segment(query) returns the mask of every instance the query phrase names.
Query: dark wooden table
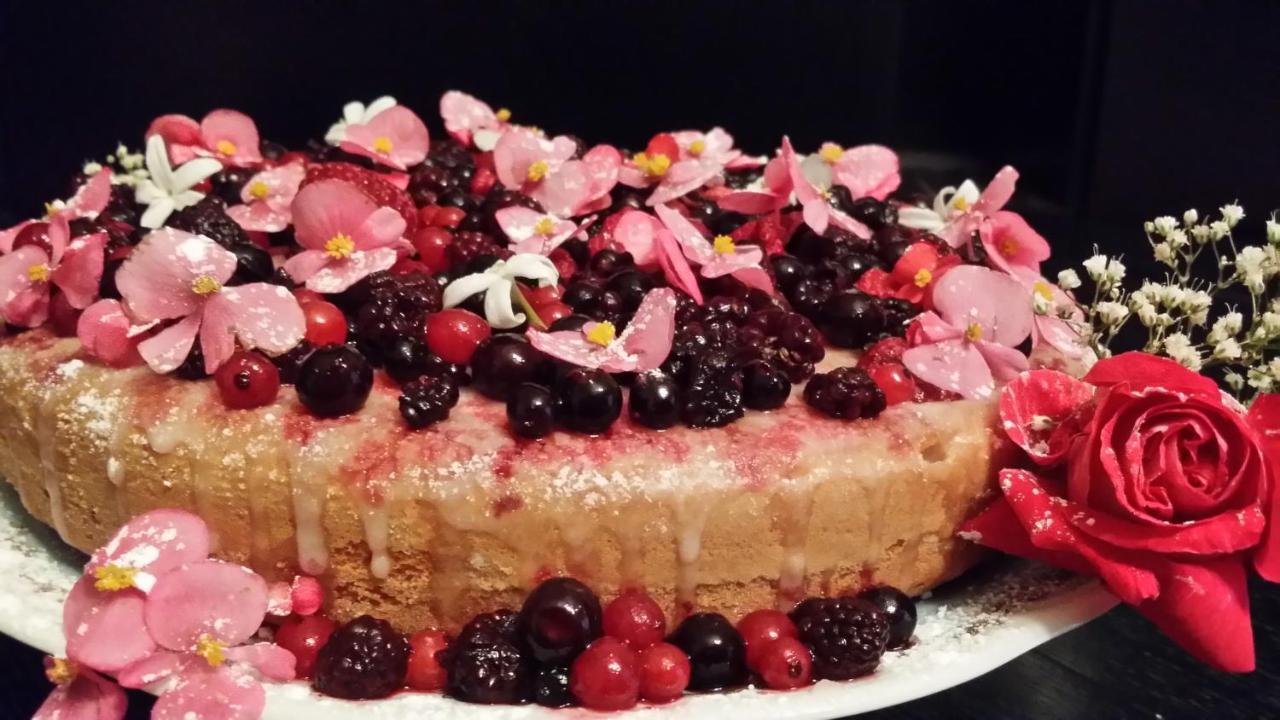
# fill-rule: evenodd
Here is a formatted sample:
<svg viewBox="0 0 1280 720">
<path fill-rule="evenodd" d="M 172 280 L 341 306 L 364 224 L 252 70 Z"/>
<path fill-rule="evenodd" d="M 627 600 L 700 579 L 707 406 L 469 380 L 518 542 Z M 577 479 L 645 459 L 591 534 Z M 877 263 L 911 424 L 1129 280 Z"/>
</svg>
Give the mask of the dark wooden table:
<svg viewBox="0 0 1280 720">
<path fill-rule="evenodd" d="M 869 720 L 909 720 L 945 718 L 949 720 L 1056 719 L 1178 720 L 1184 718 L 1280 718 L 1280 635 L 1276 631 L 1276 620 L 1280 615 L 1280 587 L 1255 584 L 1253 588 L 1255 631 L 1260 669 L 1253 674 L 1233 676 L 1206 669 L 1163 638 L 1129 608 L 1119 608 L 1088 625 L 1055 640 L 985 676 L 948 691 L 907 704 L 860 717 Z M 43 677 L 40 653 L 0 635 L 0 718 L 29 718 L 49 690 Z M 133 694 L 129 719 L 146 719 L 151 704 L 143 694 Z"/>
</svg>

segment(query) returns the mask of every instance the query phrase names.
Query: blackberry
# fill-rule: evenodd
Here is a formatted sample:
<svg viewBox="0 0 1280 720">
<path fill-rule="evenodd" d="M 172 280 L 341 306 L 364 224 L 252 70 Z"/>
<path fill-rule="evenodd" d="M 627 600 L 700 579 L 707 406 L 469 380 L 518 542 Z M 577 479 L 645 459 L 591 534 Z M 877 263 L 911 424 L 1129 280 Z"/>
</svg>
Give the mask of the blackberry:
<svg viewBox="0 0 1280 720">
<path fill-rule="evenodd" d="M 823 305 L 819 325 L 824 335 L 833 345 L 846 348 L 860 348 L 876 339 L 886 326 L 883 306 L 877 298 L 855 291 L 851 291 L 833 296 Z"/>
<path fill-rule="evenodd" d="M 176 212 L 168 218 L 167 225 L 182 230 L 207 237 L 227 248 L 250 243 L 248 235 L 237 223 L 226 214 L 226 205 L 221 198 L 214 195 L 208 195 L 197 203 Z"/>
<path fill-rule="evenodd" d="M 889 626 L 888 649 L 897 649 L 906 647 L 909 643 L 917 623 L 917 611 L 914 601 L 895 587 L 883 586 L 861 592 L 858 597 L 874 605 L 885 617 Z"/>
<path fill-rule="evenodd" d="M 784 373 L 765 360 L 756 360 L 747 364 L 743 370 L 743 404 L 748 408 L 760 410 L 776 409 L 784 404 L 791 392 L 791 383 Z"/>
<path fill-rule="evenodd" d="M 485 704 L 516 704 L 526 702 L 531 694 L 532 679 L 529 662 L 516 641 L 517 615 L 510 610 L 501 610 L 494 613 L 479 615 L 468 623 L 453 644 L 443 653 L 442 660 L 447 670 L 446 694 L 466 702 Z"/>
<path fill-rule="evenodd" d="M 715 350 L 695 357 L 687 372 L 689 376 L 683 392 L 681 415 L 684 422 L 691 427 L 717 427 L 727 425 L 743 416 L 742 395 L 743 378 L 741 370 L 728 351 Z"/>
<path fill-rule="evenodd" d="M 462 231 L 455 233 L 453 241 L 448 250 L 452 264 L 457 267 L 462 267 L 478 256 L 485 255 L 491 255 L 504 259 L 511 256 L 510 250 L 498 244 L 492 235 L 480 232 L 470 231 Z"/>
<path fill-rule="evenodd" d="M 409 383 L 403 387 L 399 402 L 399 410 L 406 423 L 413 429 L 420 429 L 441 421 L 448 417 L 450 411 L 459 401 L 459 391 L 455 382 L 449 377 L 437 377 L 425 376 Z"/>
<path fill-rule="evenodd" d="M 475 166 L 475 161 L 470 151 L 450 135 L 432 140 L 429 147 L 427 160 L 432 165 L 451 170 Z"/>
<path fill-rule="evenodd" d="M 816 263 L 823 260 L 836 259 L 851 252 L 871 252 L 875 248 L 875 244 L 832 225 L 822 234 L 818 234 L 806 225 L 801 225 L 794 233 L 787 246 L 787 252 L 811 263 Z"/>
<path fill-rule="evenodd" d="M 229 206 L 241 203 L 241 190 L 253 173 L 251 170 L 243 168 L 225 167 L 210 178 L 213 192 Z"/>
<path fill-rule="evenodd" d="M 574 704 L 574 698 L 569 687 L 569 670 L 567 666 L 547 665 L 539 668 L 534 679 L 533 693 L 535 702 L 541 706 L 553 708 L 561 708 L 570 706 Z"/>
<path fill-rule="evenodd" d="M 385 621 L 364 615 L 354 619 L 336 630 L 318 653 L 311 684 L 317 691 L 330 696 L 347 699 L 369 699 L 386 697 L 402 687 L 407 672 L 410 647 L 408 640 L 396 631 Z"/>
<path fill-rule="evenodd" d="M 420 207 L 435 204 L 440 195 L 456 188 L 458 181 L 447 169 L 428 164 L 422 164 L 411 170 L 407 191 L 415 204 Z"/>
<path fill-rule="evenodd" d="M 825 352 L 821 335 L 811 322 L 801 314 L 770 308 L 753 313 L 738 334 L 739 357 L 745 361 L 760 359 L 766 360 L 784 373 L 791 383 L 801 382 L 813 374 L 815 364 L 823 359 Z"/>
<path fill-rule="evenodd" d="M 876 606 L 865 600 L 849 597 L 839 598 L 809 598 L 800 603 L 790 614 L 796 626 L 798 638 L 812 650 L 814 675 L 820 679 L 849 680 L 869 673 L 875 669 L 885 651 L 889 638 L 889 622 Z"/>
<path fill-rule="evenodd" d="M 873 418 L 885 409 L 886 401 L 882 391 L 864 370 L 851 367 L 839 367 L 828 373 L 819 373 L 810 378 L 804 389 L 804 398 L 809 405 L 822 412 L 833 417 L 848 419 Z"/>
</svg>

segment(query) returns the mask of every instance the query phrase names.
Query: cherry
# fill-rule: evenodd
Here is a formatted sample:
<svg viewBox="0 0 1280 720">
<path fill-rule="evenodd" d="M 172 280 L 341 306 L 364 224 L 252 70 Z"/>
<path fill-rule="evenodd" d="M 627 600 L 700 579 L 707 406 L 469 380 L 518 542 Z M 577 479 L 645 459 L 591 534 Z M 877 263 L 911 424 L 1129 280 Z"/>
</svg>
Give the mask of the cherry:
<svg viewBox="0 0 1280 720">
<path fill-rule="evenodd" d="M 438 273 L 448 270 L 452 263 L 448 249 L 453 244 L 453 234 L 447 229 L 430 225 L 424 225 L 415 232 L 412 239 L 412 243 L 418 254 L 418 259 L 434 273 Z"/>
<path fill-rule="evenodd" d="M 320 614 L 310 616 L 290 618 L 278 627 L 275 637 L 275 643 L 293 654 L 296 660 L 295 671 L 298 678 L 307 678 L 311 677 L 318 654 L 336 628 L 336 623 Z"/>
<path fill-rule="evenodd" d="M 545 325 L 549 326 L 558 320 L 573 315 L 573 309 L 567 305 L 558 301 L 536 308 L 536 312 Z"/>
<path fill-rule="evenodd" d="M 659 642 L 642 650 L 639 657 L 640 665 L 640 695 L 646 701 L 652 703 L 666 703 L 680 698 L 689 684 L 691 669 L 690 661 L 681 649 L 665 642 Z"/>
<path fill-rule="evenodd" d="M 768 688 L 778 690 L 788 690 L 806 686 L 812 682 L 812 654 L 808 647 L 795 637 L 780 637 L 766 643 L 760 648 L 754 668 Z"/>
<path fill-rule="evenodd" d="M 626 710 L 634 706 L 638 701 L 641 683 L 638 659 L 634 651 L 615 638 L 605 637 L 595 641 L 573 661 L 570 674 L 570 690 L 584 707 L 595 710 L 608 711 Z"/>
<path fill-rule="evenodd" d="M 250 351 L 241 351 L 232 355 L 215 373 L 215 381 L 225 405 L 233 409 L 246 409 L 259 407 L 272 403 L 277 397 L 280 385 L 279 371 L 273 363 L 261 354 Z"/>
<path fill-rule="evenodd" d="M 491 335 L 491 329 L 486 320 L 472 312 L 458 308 L 450 308 L 427 316 L 425 326 L 427 346 L 429 350 L 447 362 L 468 365 L 478 345 Z"/>
<path fill-rule="evenodd" d="M 519 621 L 520 632 L 533 658 L 541 664 L 565 664 L 601 635 L 601 610 L 598 598 L 582 582 L 566 577 L 557 577 L 545 581 L 531 592 L 521 609 Z"/>
<path fill-rule="evenodd" d="M 763 609 L 750 612 L 738 622 L 737 628 L 742 637 L 747 649 L 746 656 L 748 667 L 759 672 L 757 666 L 762 650 L 774 640 L 785 637 L 793 638 L 797 637 L 797 631 L 793 622 L 785 613 L 775 610 Z"/>
<path fill-rule="evenodd" d="M 71 306 L 65 294 L 60 292 L 54 294 L 49 307 L 49 319 L 54 332 L 60 337 L 73 337 L 77 335 L 77 327 L 81 311 Z"/>
<path fill-rule="evenodd" d="M 53 244 L 49 234 L 51 227 L 48 222 L 33 222 L 23 227 L 16 235 L 13 241 L 12 249 L 15 250 L 21 247 L 32 246 L 39 248 L 51 257 Z"/>
<path fill-rule="evenodd" d="M 605 607 L 603 618 L 603 630 L 606 635 L 619 639 L 635 650 L 639 651 L 661 641 L 666 633 L 666 620 L 660 607 L 648 594 L 637 590 L 630 590 L 618 596 Z"/>
<path fill-rule="evenodd" d="M 904 366 L 894 363 L 882 363 L 874 365 L 867 371 L 884 394 L 887 405 L 891 405 L 914 400 L 917 390 L 916 383 L 907 373 Z"/>
<path fill-rule="evenodd" d="M 321 346 L 344 343 L 347 336 L 347 321 L 345 315 L 335 304 L 322 300 L 313 300 L 301 305 L 306 323 L 306 329 L 305 340 L 316 346 Z"/>
<path fill-rule="evenodd" d="M 448 647 L 449 641 L 445 633 L 439 631 L 423 630 L 410 637 L 410 652 L 406 684 L 413 689 L 426 692 L 440 691 L 444 688 L 447 680 L 447 669 L 442 665 L 437 656 Z"/>
<path fill-rule="evenodd" d="M 324 301 L 325 297 L 319 293 L 303 287 L 293 290 L 293 294 L 299 305 L 305 305 L 308 303 L 318 301 Z"/>
</svg>

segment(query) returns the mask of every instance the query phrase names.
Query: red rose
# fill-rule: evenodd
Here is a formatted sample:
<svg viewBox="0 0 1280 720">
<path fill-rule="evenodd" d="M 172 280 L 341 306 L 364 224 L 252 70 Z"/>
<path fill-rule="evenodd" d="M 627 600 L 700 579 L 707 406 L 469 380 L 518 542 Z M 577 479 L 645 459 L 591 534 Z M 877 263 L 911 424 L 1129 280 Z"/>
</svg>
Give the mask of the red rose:
<svg viewBox="0 0 1280 720">
<path fill-rule="evenodd" d="M 1245 576 L 1249 562 L 1267 579 L 1280 581 L 1280 537 L 1268 523 L 1278 500 L 1272 490 L 1280 460 L 1280 403 L 1275 395 L 1261 398 L 1248 415 L 1222 394 L 1214 382 L 1168 360 L 1140 353 L 1129 353 L 1098 362 L 1082 382 L 1048 369 L 1027 373 L 1010 383 L 1001 394 L 1001 415 L 1004 431 L 1047 471 L 1043 477 L 1023 469 L 1001 471 L 1002 498 L 965 526 L 984 545 L 1098 576 L 1124 601 L 1134 605 L 1178 643 L 1217 668 L 1235 671 L 1252 670 L 1254 661 Z"/>
</svg>

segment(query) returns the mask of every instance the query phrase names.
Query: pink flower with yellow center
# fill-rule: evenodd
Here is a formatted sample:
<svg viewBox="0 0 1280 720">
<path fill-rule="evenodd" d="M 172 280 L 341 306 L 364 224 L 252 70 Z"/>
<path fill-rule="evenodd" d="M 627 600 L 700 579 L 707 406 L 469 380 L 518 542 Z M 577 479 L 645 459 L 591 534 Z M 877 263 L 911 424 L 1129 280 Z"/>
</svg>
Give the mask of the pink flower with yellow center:
<svg viewBox="0 0 1280 720">
<path fill-rule="evenodd" d="M 227 109 L 218 109 L 210 112 L 198 123 L 192 118 L 178 114 L 163 115 L 153 120 L 145 135 L 148 139 L 155 134 L 161 136 L 167 145 L 170 161 L 176 165 L 184 163 L 196 157 L 214 157 L 227 166 L 248 167 L 262 162 L 259 134 L 253 120 L 243 113 Z"/>
</svg>

